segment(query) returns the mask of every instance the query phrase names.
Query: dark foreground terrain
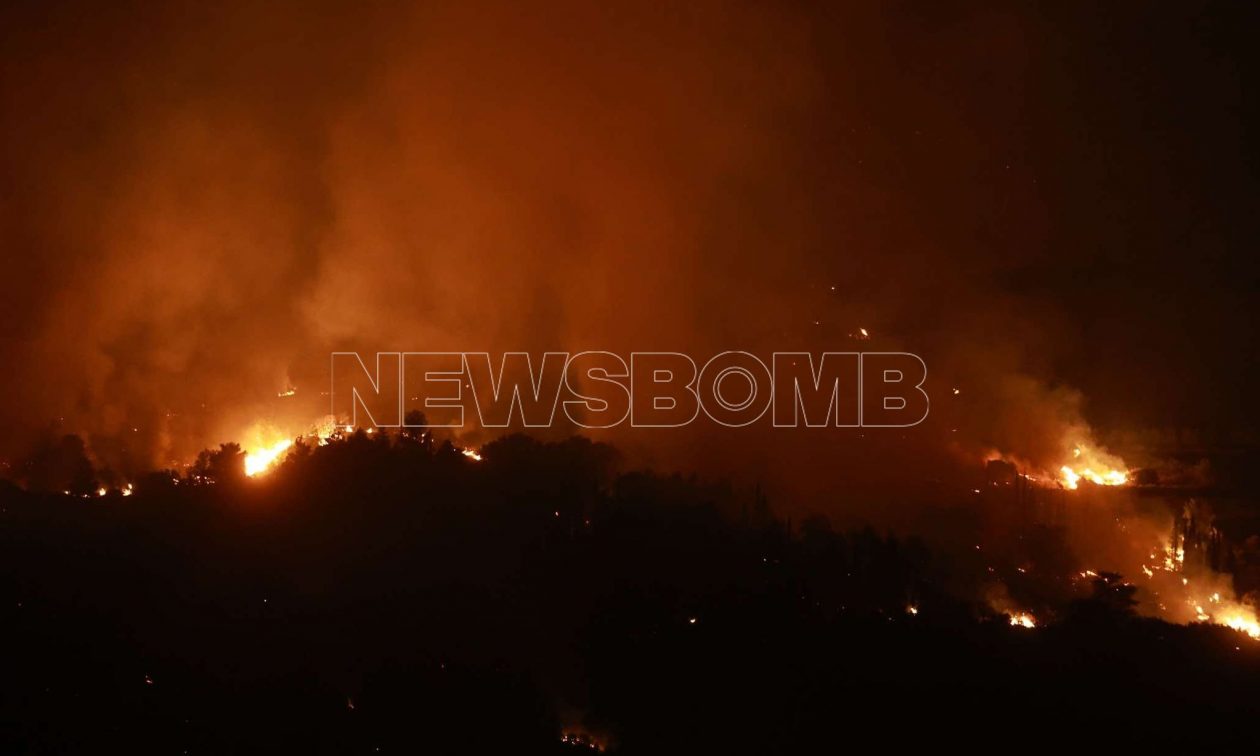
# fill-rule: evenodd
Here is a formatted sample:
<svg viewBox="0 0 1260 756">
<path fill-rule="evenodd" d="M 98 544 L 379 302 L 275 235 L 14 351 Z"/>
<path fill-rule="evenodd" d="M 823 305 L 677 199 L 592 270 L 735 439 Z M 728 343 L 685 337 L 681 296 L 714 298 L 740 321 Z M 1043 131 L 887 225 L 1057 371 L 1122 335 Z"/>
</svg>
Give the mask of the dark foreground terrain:
<svg viewBox="0 0 1260 756">
<path fill-rule="evenodd" d="M 1102 744 L 1207 750 L 1260 744 L 1260 643 L 1222 627 L 1176 626 L 1134 617 L 1126 601 L 1100 585 L 1095 596 L 1062 606 L 1054 621 L 1032 629 L 1013 627 L 958 589 L 965 567 L 921 545 L 865 531 L 841 534 L 816 519 L 788 529 L 758 496 L 683 479 L 614 473 L 615 453 L 582 440 L 546 445 L 517 436 L 489 445 L 481 463 L 417 439 L 386 440 L 358 435 L 325 447 L 304 449 L 262 479 L 245 479 L 236 452 L 229 447 L 179 477 L 161 473 L 136 482 L 135 492 L 31 494 L 5 483 L 0 494 L 0 753 L 408 753 L 578 753 L 597 749 L 626 754 L 838 753 L 916 747 L 1016 752 L 1057 743 L 1083 749 Z"/>
</svg>

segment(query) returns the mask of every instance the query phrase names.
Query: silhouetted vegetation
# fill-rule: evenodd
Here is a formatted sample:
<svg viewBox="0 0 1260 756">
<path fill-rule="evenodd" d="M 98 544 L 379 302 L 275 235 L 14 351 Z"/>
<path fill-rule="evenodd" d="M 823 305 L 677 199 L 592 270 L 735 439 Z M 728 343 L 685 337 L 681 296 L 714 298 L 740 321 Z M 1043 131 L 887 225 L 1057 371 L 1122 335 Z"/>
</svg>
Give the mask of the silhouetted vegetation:
<svg viewBox="0 0 1260 756">
<path fill-rule="evenodd" d="M 563 753 L 590 750 L 590 742 L 620 753 L 810 753 L 860 749 L 873 738 L 891 748 L 952 743 L 988 751 L 1079 739 L 1208 746 L 1246 739 L 1260 709 L 1260 645 L 1224 628 L 1173 626 L 1132 617 L 1132 591 L 1118 575 L 1099 575 L 1092 597 L 1067 608 L 1060 623 L 1025 631 L 953 588 L 962 565 L 935 555 L 925 544 L 865 530 L 841 534 L 817 516 L 793 528 L 774 518 L 761 494 L 688 478 L 619 471 L 614 449 L 579 438 L 553 444 L 513 435 L 485 446 L 481 463 L 425 435 L 356 434 L 326 446 L 298 445 L 287 461 L 260 479 L 246 479 L 236 445 L 206 452 L 184 473 L 159 472 L 137 481 L 134 495 L 78 496 L 0 488 L 0 621 L 4 672 L 0 688 L 0 753 Z M 81 475 L 71 442 L 49 452 L 47 468 Z"/>
</svg>

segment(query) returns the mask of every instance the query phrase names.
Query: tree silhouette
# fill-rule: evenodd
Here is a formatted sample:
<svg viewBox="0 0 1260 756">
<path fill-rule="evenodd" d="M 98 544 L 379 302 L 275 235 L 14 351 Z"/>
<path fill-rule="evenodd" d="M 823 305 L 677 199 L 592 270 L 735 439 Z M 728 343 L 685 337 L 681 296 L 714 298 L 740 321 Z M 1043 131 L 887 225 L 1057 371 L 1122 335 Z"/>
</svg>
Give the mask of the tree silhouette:
<svg viewBox="0 0 1260 756">
<path fill-rule="evenodd" d="M 76 495 L 89 495 L 95 491 L 97 484 L 92 465 L 87 454 L 85 442 L 78 435 L 70 434 L 38 447 L 27 462 L 27 487 L 34 491 L 51 492 L 64 492 Z"/>
<path fill-rule="evenodd" d="M 188 479 L 194 483 L 217 483 L 230 484 L 245 479 L 245 454 L 237 442 L 224 443 L 216 450 L 202 450 L 189 472 Z"/>
<path fill-rule="evenodd" d="M 1089 623 L 1113 622 L 1131 618 L 1135 615 L 1136 599 L 1136 586 L 1126 582 L 1119 573 L 1101 572 L 1092 580 L 1090 597 L 1073 602 L 1070 614 L 1078 621 Z"/>
</svg>

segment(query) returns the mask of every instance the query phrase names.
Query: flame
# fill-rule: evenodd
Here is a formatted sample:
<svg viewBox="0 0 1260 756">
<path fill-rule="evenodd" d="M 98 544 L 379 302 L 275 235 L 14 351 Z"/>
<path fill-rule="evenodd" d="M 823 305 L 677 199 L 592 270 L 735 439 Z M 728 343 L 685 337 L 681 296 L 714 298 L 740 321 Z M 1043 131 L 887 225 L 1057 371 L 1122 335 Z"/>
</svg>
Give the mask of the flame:
<svg viewBox="0 0 1260 756">
<path fill-rule="evenodd" d="M 1072 448 L 1073 465 L 1065 464 L 1059 468 L 1061 485 L 1067 490 L 1077 490 L 1082 479 L 1099 486 L 1117 486 L 1126 484 L 1130 478 L 1125 470 L 1123 461 L 1104 452 L 1089 450 L 1084 445 L 1078 444 Z"/>
<path fill-rule="evenodd" d="M 1010 615 L 1010 625 L 1019 627 L 1031 629 L 1036 627 L 1035 617 L 1031 613 L 1025 612 L 1021 612 Z"/>
<path fill-rule="evenodd" d="M 270 469 L 277 461 L 293 444 L 292 439 L 285 439 L 269 446 L 247 452 L 245 459 L 245 471 L 247 476 L 256 476 Z"/>
<path fill-rule="evenodd" d="M 483 457 L 478 451 L 471 448 L 464 448 L 460 450 L 464 456 L 477 462 L 482 461 Z"/>
<path fill-rule="evenodd" d="M 1015 466 L 1017 470 L 1023 469 L 1029 472 L 1018 472 L 1019 476 L 1031 482 L 1056 480 L 1064 490 L 1077 490 L 1082 481 L 1101 486 L 1122 486 L 1129 482 L 1128 468 L 1123 460 L 1103 450 L 1090 448 L 1080 443 L 1070 443 L 1065 443 L 1065 453 L 1070 455 L 1070 461 L 1059 466 L 1056 474 L 1051 474 L 1047 471 L 1054 468 L 1042 468 L 1033 461 L 992 448 L 983 457 L 984 462 L 1001 461 Z"/>
<path fill-rule="evenodd" d="M 1260 612 L 1249 597 L 1237 598 L 1230 575 L 1214 571 L 1209 565 L 1199 563 L 1188 549 L 1184 534 L 1158 540 L 1146 556 L 1121 565 L 1112 565 L 1106 568 L 1123 575 L 1140 574 L 1146 579 L 1138 596 L 1138 612 L 1181 624 L 1200 622 L 1228 627 L 1260 641 Z M 1122 486 L 1129 482 L 1128 468 L 1123 460 L 1098 447 L 1073 441 L 1090 437 L 1087 430 L 1078 430 L 1070 435 L 1062 449 L 1065 460 L 1059 468 L 1058 482 L 1064 490 L 1077 490 L 1083 482 L 1101 486 Z M 995 610 L 1010 615 L 1010 625 L 1029 628 L 1037 626 L 1035 618 L 1029 613 L 1011 609 L 1009 603 L 1002 602 L 992 606 Z M 1019 465 L 1020 460 L 995 450 L 985 457 L 985 461 L 1000 460 Z M 1078 577 L 1085 580 L 1097 579 L 1099 572 L 1089 568 L 1078 573 Z M 1121 532 L 1126 531 L 1126 524 L 1115 518 Z"/>
<path fill-rule="evenodd" d="M 309 435 L 314 436 L 317 440 L 318 445 L 323 446 L 328 444 L 330 438 L 341 430 L 334 416 L 330 415 L 323 418 L 315 427 Z"/>
<path fill-rule="evenodd" d="M 284 458 L 286 452 L 293 446 L 295 438 L 313 439 L 320 446 L 327 445 L 331 439 L 339 435 L 352 433 L 354 429 L 352 425 L 341 425 L 334 416 L 328 415 L 302 433 L 286 433 L 275 427 L 265 423 L 257 424 L 244 433 L 242 445 L 246 452 L 245 463 L 246 476 L 255 477 L 263 474 Z"/>
<path fill-rule="evenodd" d="M 1178 599 L 1159 604 L 1159 615 L 1169 621 L 1185 623 L 1200 622 L 1225 626 L 1244 633 L 1256 640 L 1260 640 L 1260 617 L 1255 606 L 1236 600 L 1228 576 L 1187 565 L 1185 545 L 1178 538 L 1175 543 L 1166 541 L 1150 552 L 1150 563 L 1141 565 L 1141 570 L 1150 582 L 1150 590 L 1157 596 Z"/>
<path fill-rule="evenodd" d="M 1225 626 L 1244 633 L 1256 640 L 1260 640 L 1260 624 L 1255 607 L 1236 601 L 1222 598 L 1219 593 L 1213 593 L 1204 606 L 1204 602 L 1198 602 L 1191 597 L 1186 603 L 1193 605 L 1196 621 Z"/>
<path fill-rule="evenodd" d="M 1225 626 L 1244 633 L 1256 640 L 1260 640 L 1260 620 L 1255 607 L 1230 599 L 1223 598 L 1219 592 L 1213 592 L 1204 603 L 1191 598 L 1186 601 L 1193 605 L 1196 621 Z"/>
<path fill-rule="evenodd" d="M 1254 639 L 1260 640 L 1260 621 L 1257 620 L 1255 611 L 1249 607 L 1240 607 L 1216 618 L 1217 623 L 1245 633 Z"/>
</svg>

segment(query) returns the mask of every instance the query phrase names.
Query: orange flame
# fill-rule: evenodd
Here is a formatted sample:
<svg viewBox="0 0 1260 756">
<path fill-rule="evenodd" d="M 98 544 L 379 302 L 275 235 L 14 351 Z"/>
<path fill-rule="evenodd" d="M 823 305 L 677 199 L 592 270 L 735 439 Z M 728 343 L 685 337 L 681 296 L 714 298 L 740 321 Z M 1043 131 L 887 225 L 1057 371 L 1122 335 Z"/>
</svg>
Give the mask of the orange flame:
<svg viewBox="0 0 1260 756">
<path fill-rule="evenodd" d="M 1073 464 L 1066 464 L 1060 467 L 1060 484 L 1068 490 L 1076 490 L 1082 480 L 1101 486 L 1116 486 L 1126 484 L 1129 479 L 1123 461 L 1104 452 L 1087 449 L 1084 445 L 1078 444 L 1073 447 Z"/>
<path fill-rule="evenodd" d="M 294 443 L 291 439 L 285 439 L 262 448 L 247 452 L 245 458 L 245 475 L 252 477 L 260 475 L 271 468 Z"/>
<path fill-rule="evenodd" d="M 1036 621 L 1034 616 L 1027 612 L 1020 612 L 1015 614 L 1010 615 L 1010 625 L 1024 628 L 1031 629 L 1036 627 Z"/>
</svg>

